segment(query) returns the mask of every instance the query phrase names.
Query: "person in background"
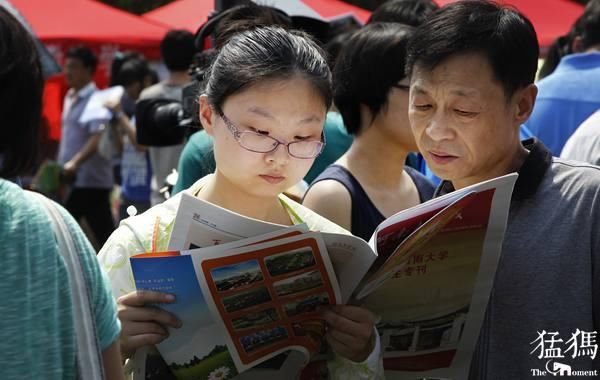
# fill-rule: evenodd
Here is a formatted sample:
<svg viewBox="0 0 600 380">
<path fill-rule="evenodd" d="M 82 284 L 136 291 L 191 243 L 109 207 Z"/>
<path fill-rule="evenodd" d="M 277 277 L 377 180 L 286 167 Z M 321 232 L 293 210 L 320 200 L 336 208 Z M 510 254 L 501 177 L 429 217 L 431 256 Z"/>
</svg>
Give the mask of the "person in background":
<svg viewBox="0 0 600 380">
<path fill-rule="evenodd" d="M 446 5 L 417 28 L 408 46 L 407 70 L 410 80 L 409 119 L 419 149 L 435 174 L 445 179 L 435 192 L 439 196 L 487 180 L 514 172 L 519 174 L 513 191 L 502 249 L 486 311 L 471 362 L 469 379 L 505 380 L 532 378 L 532 369 L 544 370 L 553 353 L 537 346 L 556 338 L 565 343 L 560 361 L 578 371 L 600 370 L 600 356 L 583 355 L 575 359 L 565 351 L 574 333 L 579 344 L 584 332 L 599 331 L 600 321 L 600 168 L 554 158 L 548 148 L 534 138 L 520 142 L 519 128 L 529 117 L 536 101 L 537 88 L 534 83 L 539 57 L 538 39 L 530 21 L 515 9 L 487 1 L 463 1 Z"/>
<path fill-rule="evenodd" d="M 331 75 L 321 49 L 304 33 L 295 31 L 289 32 L 279 27 L 261 27 L 237 34 L 220 50 L 207 78 L 205 93 L 200 96 L 200 117 L 205 130 L 214 138 L 215 173 L 198 180 L 185 193 L 247 217 L 287 226 L 305 222 L 311 230 L 349 233 L 340 227 L 286 197 L 282 192 L 302 179 L 323 147 L 322 133 L 326 113 L 331 104 Z M 154 345 L 168 337 L 167 328 L 185 328 L 175 315 L 156 308 L 157 304 L 175 301 L 167 294 L 148 291 L 137 293 L 131 280 L 130 256 L 151 250 L 152 241 L 156 241 L 156 250 L 166 250 L 174 217 L 182 197 L 178 195 L 144 213 L 124 221 L 100 252 L 99 259 L 111 280 L 114 292 L 119 299 L 122 327 L 121 348 L 126 358 L 141 348 Z M 362 307 L 338 305 L 322 313 L 328 325 L 327 341 L 338 356 L 331 368 L 333 378 L 375 379 L 382 374 L 378 347 L 379 338 L 374 329 L 374 315 Z M 263 374 L 269 378 L 284 378 L 291 375 L 273 371 Z"/>
<path fill-rule="evenodd" d="M 72 187 L 65 201 L 65 206 L 77 221 L 84 217 L 91 229 L 98 244 L 102 245 L 114 229 L 114 223 L 111 211 L 110 200 L 110 194 L 114 184 L 112 162 L 98 153 L 97 149 L 104 129 L 108 124 L 108 120 L 93 120 L 82 123 L 80 118 L 90 98 L 97 88 L 92 79 L 97 63 L 97 58 L 88 47 L 78 46 L 69 50 L 66 55 L 64 71 L 66 81 L 70 88 L 65 97 L 62 118 L 62 132 L 57 162 L 63 166 L 64 177 L 72 182 Z"/>
<path fill-rule="evenodd" d="M 37 164 L 41 123 L 42 97 L 44 80 L 38 54 L 33 39 L 25 29 L 4 7 L 0 6 L 0 118 L 0 238 L 2 244 L 2 264 L 0 268 L 0 291 L 7 295 L 0 305 L 0 366 L 3 380 L 32 379 L 73 380 L 77 378 L 77 354 L 72 297 L 68 271 L 54 234 L 53 224 L 44 205 L 40 200 L 8 180 L 26 172 Z M 105 281 L 96 259 L 95 252 L 74 219 L 59 205 L 55 204 L 66 224 L 80 259 L 92 307 L 91 313 L 102 353 L 103 368 L 106 379 L 123 380 L 118 339 L 120 327 L 109 285 Z"/>
<path fill-rule="evenodd" d="M 411 27 L 390 23 L 375 23 L 366 26 L 353 34 L 338 56 L 334 70 L 334 101 L 348 131 L 355 137 L 349 150 L 315 179 L 308 190 L 303 201 L 304 205 L 368 241 L 376 228 L 383 220 L 401 210 L 414 206 L 431 198 L 435 188 L 426 178 L 413 168 L 404 165 L 409 152 L 418 150 L 408 121 L 408 79 L 400 68 L 404 67 L 408 40 L 412 32 Z M 378 69 L 373 71 L 376 64 Z"/>
<path fill-rule="evenodd" d="M 150 208 L 150 183 L 152 174 L 149 155 L 147 147 L 137 144 L 136 129 L 133 120 L 133 114 L 124 110 L 125 105 L 122 98 L 119 102 L 106 104 L 113 114 L 113 122 L 111 126 L 116 129 L 117 134 L 122 142 L 121 173 L 121 199 L 119 209 L 119 216 L 121 220 L 128 217 L 127 208 L 133 205 L 139 214 Z M 117 83 L 125 88 L 124 97 L 134 102 L 140 97 L 141 92 L 145 88 L 150 70 L 146 61 L 139 57 L 133 57 L 123 62 L 116 74 L 118 79 Z"/>
<path fill-rule="evenodd" d="M 561 158 L 586 162 L 595 165 L 600 166 L 600 110 L 598 110 L 581 124 L 567 141 L 561 153 Z"/>
<path fill-rule="evenodd" d="M 190 82 L 188 71 L 195 52 L 194 43 L 194 37 L 190 32 L 183 30 L 171 30 L 166 34 L 161 43 L 160 47 L 162 59 L 169 72 L 169 77 L 165 80 L 143 90 L 139 99 L 163 98 L 181 101 L 183 87 Z M 184 144 L 184 140 L 179 144 L 162 147 L 148 147 L 152 171 L 151 188 L 151 205 L 159 204 L 164 199 L 159 191 L 164 185 L 166 178 L 177 166 Z"/>
<path fill-rule="evenodd" d="M 415 27 L 423 23 L 428 16 L 440 7 L 432 0 L 388 0 L 377 7 L 373 12 L 368 20 L 367 24 L 371 24 L 377 22 L 392 22 L 411 26 Z"/>
<path fill-rule="evenodd" d="M 553 73 L 541 80 L 537 83 L 539 91 L 533 112 L 526 125 L 532 133 L 548 146 L 554 155 L 559 155 L 566 141 L 580 124 L 600 107 L 600 48 L 600 0 L 593 0 L 588 3 L 583 14 L 577 23 L 577 35 L 572 39 L 571 46 L 572 53 L 562 58 Z"/>
</svg>

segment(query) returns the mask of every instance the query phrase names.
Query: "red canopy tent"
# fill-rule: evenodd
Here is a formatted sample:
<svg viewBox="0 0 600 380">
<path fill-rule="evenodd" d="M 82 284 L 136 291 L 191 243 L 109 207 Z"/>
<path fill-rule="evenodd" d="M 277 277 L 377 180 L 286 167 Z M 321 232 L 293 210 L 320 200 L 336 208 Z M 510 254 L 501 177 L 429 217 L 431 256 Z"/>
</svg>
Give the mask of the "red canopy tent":
<svg viewBox="0 0 600 380">
<path fill-rule="evenodd" d="M 348 15 L 352 15 L 362 23 L 366 22 L 370 16 L 370 12 L 361 8 L 346 3 L 340 0 L 268 0 L 265 4 L 281 9 L 291 16 L 306 16 L 327 21 Z M 144 14 L 143 18 L 168 25 L 174 28 L 183 28 L 194 32 L 207 20 L 208 16 L 214 9 L 214 1 L 210 0 L 179 0 Z"/>
<path fill-rule="evenodd" d="M 498 2 L 513 6 L 529 18 L 535 27 L 539 43 L 543 50 L 553 43 L 556 38 L 567 33 L 577 18 L 583 13 L 584 5 L 571 0 L 501 0 Z M 441 6 L 457 1 L 455 0 L 434 0 Z"/>
<path fill-rule="evenodd" d="M 59 64 L 63 64 L 65 52 L 74 45 L 83 44 L 94 50 L 100 60 L 95 79 L 98 85 L 102 87 L 107 84 L 110 65 L 116 52 L 121 50 L 135 50 L 144 54 L 147 58 L 156 59 L 160 58 L 159 43 L 170 28 L 92 0 L 54 0 L 50 1 L 8 0 L 27 21 L 39 39 L 43 42 Z M 49 126 L 49 137 L 57 141 L 60 137 L 62 101 L 66 88 L 62 75 L 47 78 L 44 95 L 44 115 Z"/>
</svg>

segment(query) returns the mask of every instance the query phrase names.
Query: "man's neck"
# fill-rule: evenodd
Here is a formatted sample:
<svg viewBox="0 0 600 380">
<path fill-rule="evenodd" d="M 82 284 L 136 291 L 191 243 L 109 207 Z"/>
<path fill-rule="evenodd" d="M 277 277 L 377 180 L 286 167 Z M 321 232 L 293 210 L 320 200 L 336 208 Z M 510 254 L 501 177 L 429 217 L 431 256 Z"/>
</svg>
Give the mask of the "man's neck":
<svg viewBox="0 0 600 380">
<path fill-rule="evenodd" d="M 187 84 L 190 80 L 190 78 L 186 71 L 171 71 L 169 77 L 167 81 L 168 84 L 175 85 L 182 85 Z"/>
<path fill-rule="evenodd" d="M 93 82 L 91 80 L 83 84 L 76 87 L 77 86 L 73 86 L 72 88 L 75 95 L 76 94 L 78 93 L 87 86 L 91 83 Z"/>
</svg>

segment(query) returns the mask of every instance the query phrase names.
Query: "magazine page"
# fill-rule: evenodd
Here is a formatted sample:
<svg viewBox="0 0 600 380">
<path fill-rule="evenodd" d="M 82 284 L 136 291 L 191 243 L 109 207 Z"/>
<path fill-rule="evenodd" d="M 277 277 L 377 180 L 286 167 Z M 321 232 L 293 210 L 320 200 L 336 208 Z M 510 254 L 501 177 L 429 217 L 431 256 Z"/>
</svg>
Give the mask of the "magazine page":
<svg viewBox="0 0 600 380">
<path fill-rule="evenodd" d="M 159 306 L 176 315 L 183 323 L 182 328 L 169 330 L 170 337 L 157 346 L 163 360 L 146 356 L 152 354 L 148 351 L 138 359 L 139 363 L 133 369 L 137 372 L 164 372 L 165 368 L 151 368 L 164 361 L 174 375 L 179 379 L 188 379 L 205 378 L 212 373 L 235 375 L 236 370 L 227 349 L 224 337 L 225 331 L 214 330 L 213 315 L 207 312 L 208 307 L 198 282 L 191 258 L 181 254 L 200 250 L 181 252 L 177 251 L 141 254 L 132 257 L 130 261 L 137 289 L 142 289 L 168 292 L 176 296 L 177 302 L 172 304 L 164 304 Z M 285 238 L 309 231 L 305 225 L 297 225 L 257 237 L 242 240 L 241 243 L 236 242 L 215 246 L 214 251 L 223 251 L 245 245 Z M 209 342 L 209 348 L 205 347 L 205 342 Z M 145 378 L 139 374 L 135 378 Z"/>
<path fill-rule="evenodd" d="M 467 379 L 472 355 L 478 338 L 501 250 L 511 196 L 517 174 L 513 174 L 458 191 L 451 197 L 441 197 L 442 201 L 453 203 L 448 213 L 437 213 L 441 217 L 453 216 L 437 225 L 437 219 L 414 221 L 415 210 L 408 220 L 419 227 L 425 227 L 422 233 L 418 230 L 405 242 L 409 247 L 403 249 L 402 243 L 379 268 L 378 274 L 393 274 L 362 300 L 363 305 L 381 317 L 378 327 L 381 340 L 386 377 L 391 379 L 440 378 L 459 380 Z M 376 232 L 385 236 L 396 224 L 388 223 Z M 431 208 L 426 205 L 420 209 L 432 212 Z M 407 233 L 401 228 L 395 228 L 402 233 Z M 371 241 L 380 241 L 379 236 Z"/>
<path fill-rule="evenodd" d="M 285 227 L 280 225 L 270 223 L 246 217 L 199 199 L 183 192 L 168 246 L 168 250 L 184 250 L 221 244 L 276 231 Z"/>
<path fill-rule="evenodd" d="M 204 293 L 215 322 L 214 331 L 225 331 L 224 337 L 237 372 L 245 371 L 290 349 L 298 350 L 304 353 L 306 364 L 311 354 L 319 349 L 326 325 L 318 316 L 318 306 L 339 303 L 341 296 L 332 265 L 328 258 L 326 246 L 318 233 L 308 233 L 283 239 L 246 246 L 224 252 L 218 247 L 187 252 L 192 258 L 194 267 L 198 269 L 198 282 Z"/>
</svg>

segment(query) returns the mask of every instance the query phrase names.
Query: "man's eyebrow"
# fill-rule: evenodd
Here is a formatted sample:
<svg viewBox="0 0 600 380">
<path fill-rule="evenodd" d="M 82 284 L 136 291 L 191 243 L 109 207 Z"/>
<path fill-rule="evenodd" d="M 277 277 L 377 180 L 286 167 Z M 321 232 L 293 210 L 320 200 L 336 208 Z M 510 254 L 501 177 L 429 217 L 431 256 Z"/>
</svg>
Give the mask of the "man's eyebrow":
<svg viewBox="0 0 600 380">
<path fill-rule="evenodd" d="M 298 124 L 309 124 L 315 122 L 322 122 L 323 120 L 322 118 L 316 115 L 311 115 L 299 121 Z"/>
<path fill-rule="evenodd" d="M 473 89 L 458 88 L 452 90 L 451 93 L 462 97 L 466 97 L 470 98 L 477 97 L 480 93 L 480 91 Z"/>
</svg>

